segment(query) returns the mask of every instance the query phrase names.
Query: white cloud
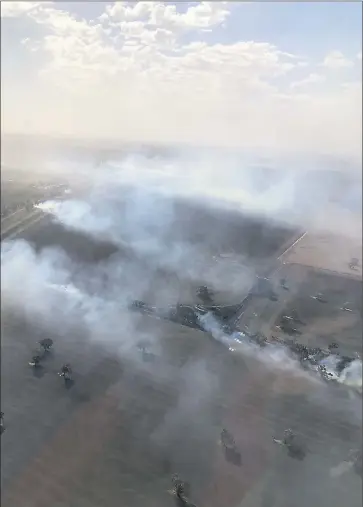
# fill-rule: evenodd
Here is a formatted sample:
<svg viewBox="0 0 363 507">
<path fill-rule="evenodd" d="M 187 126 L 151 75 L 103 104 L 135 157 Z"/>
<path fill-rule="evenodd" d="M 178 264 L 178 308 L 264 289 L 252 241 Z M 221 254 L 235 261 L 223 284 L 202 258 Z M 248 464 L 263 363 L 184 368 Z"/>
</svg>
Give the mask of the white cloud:
<svg viewBox="0 0 363 507">
<path fill-rule="evenodd" d="M 357 59 L 361 61 L 362 59 L 362 52 L 359 52 L 357 55 Z"/>
<path fill-rule="evenodd" d="M 225 2 L 205 2 L 185 8 L 182 14 L 175 5 L 156 2 L 119 2 L 105 7 L 104 14 L 92 21 L 78 18 L 61 9 L 62 5 L 34 3 L 33 8 L 13 10 L 13 15 L 30 19 L 40 28 L 38 39 L 25 32 L 22 37 L 24 49 L 36 51 L 42 66 L 33 82 L 14 84 L 11 74 L 3 76 L 2 99 L 3 103 L 2 122 L 6 130 L 18 130 L 30 124 L 34 130 L 86 137 L 109 137 L 130 140 L 200 143 L 247 146 L 287 146 L 291 149 L 337 151 L 361 156 L 361 99 L 353 87 L 331 80 L 328 74 L 315 74 L 307 60 L 281 50 L 269 42 L 242 41 L 231 43 L 219 43 L 217 34 L 213 45 L 202 41 L 203 30 L 219 30 L 233 12 L 233 6 Z M 346 61 L 341 53 L 334 51 L 325 59 L 325 64 L 336 67 Z M 24 98 L 20 105 L 19 92 Z M 321 87 L 309 86 L 319 82 Z"/>
<path fill-rule="evenodd" d="M 229 9 L 226 7 L 227 2 L 201 2 L 195 6 L 189 6 L 185 13 L 178 13 L 176 5 L 159 2 L 139 2 L 130 5 L 130 2 L 115 2 L 114 4 L 106 7 L 105 11 L 100 17 L 100 21 L 110 21 L 114 23 L 121 22 L 132 22 L 140 19 L 146 25 L 172 30 L 183 29 L 181 30 L 202 29 L 208 29 L 221 24 L 226 20 L 230 13 Z"/>
<path fill-rule="evenodd" d="M 337 50 L 333 50 L 326 56 L 323 62 L 323 66 L 329 69 L 335 70 L 352 67 L 354 64 L 353 62 L 345 58 L 342 52 Z"/>
<path fill-rule="evenodd" d="M 293 81 L 290 86 L 292 90 L 293 89 L 306 87 L 311 85 L 318 84 L 323 82 L 327 79 L 324 75 L 313 73 L 311 73 L 305 78 L 298 81 Z"/>
<path fill-rule="evenodd" d="M 29 14 L 32 11 L 34 11 L 42 7 L 46 4 L 50 4 L 53 2 L 45 2 L 47 1 L 41 2 L 23 1 L 17 2 L 19 1 L 1 1 L 1 18 L 11 18 L 18 17 L 25 14 Z"/>
</svg>

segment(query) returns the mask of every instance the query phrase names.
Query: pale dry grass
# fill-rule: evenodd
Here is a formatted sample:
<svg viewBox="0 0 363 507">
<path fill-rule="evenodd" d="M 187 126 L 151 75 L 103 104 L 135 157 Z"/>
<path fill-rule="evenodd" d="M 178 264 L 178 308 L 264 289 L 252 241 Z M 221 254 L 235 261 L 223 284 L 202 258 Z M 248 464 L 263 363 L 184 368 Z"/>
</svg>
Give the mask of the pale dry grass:
<svg viewBox="0 0 363 507">
<path fill-rule="evenodd" d="M 311 234 L 307 233 L 304 237 L 282 255 L 280 260 L 286 264 L 297 264 L 324 270 L 326 270 L 356 278 L 362 279 L 362 270 L 361 266 L 362 260 L 362 246 L 360 240 L 330 234 L 322 235 Z M 355 257 L 359 260 L 359 266 L 353 270 L 349 268 L 350 260 Z"/>
</svg>

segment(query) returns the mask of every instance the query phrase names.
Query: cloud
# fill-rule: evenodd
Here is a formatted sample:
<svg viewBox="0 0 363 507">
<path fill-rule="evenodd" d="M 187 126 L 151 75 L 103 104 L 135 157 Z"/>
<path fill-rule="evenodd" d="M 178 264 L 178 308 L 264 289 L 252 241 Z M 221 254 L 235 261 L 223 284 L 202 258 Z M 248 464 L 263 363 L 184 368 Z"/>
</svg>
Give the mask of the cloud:
<svg viewBox="0 0 363 507">
<path fill-rule="evenodd" d="M 65 10 L 62 4 L 34 2 L 25 9 L 20 2 L 4 13 L 34 23 L 34 31 L 24 28 L 22 35 L 24 49 L 34 56 L 28 65 L 33 65 L 32 79 L 15 80 L 11 71 L 3 72 L 2 98 L 3 102 L 2 123 L 5 131 L 21 131 L 26 124 L 34 132 L 66 135 L 72 137 L 107 138 L 135 141 L 199 144 L 263 148 L 267 147 L 318 152 L 334 152 L 345 155 L 361 157 L 361 99 L 350 87 L 342 88 L 342 82 L 321 72 L 321 78 L 314 71 L 312 63 L 267 41 L 231 40 L 222 35 L 229 20 L 242 6 L 224 2 L 202 2 L 196 5 L 177 5 L 158 2 L 118 2 L 104 7 L 104 12 L 94 19 L 82 18 Z M 347 60 L 336 50 L 325 58 L 324 67 L 347 65 Z M 323 87 L 306 87 L 321 80 Z M 19 95 L 23 96 L 23 104 L 19 104 Z"/>
<path fill-rule="evenodd" d="M 299 81 L 293 82 L 291 83 L 291 87 L 292 89 L 297 88 L 302 88 L 307 86 L 316 84 L 324 82 L 326 78 L 322 75 L 314 73 L 311 73 L 305 78 Z"/>
<path fill-rule="evenodd" d="M 24 2 L 10 1 L 1 2 L 1 18 L 13 18 L 21 16 L 25 14 L 28 14 L 38 9 L 43 7 L 47 4 L 51 4 L 52 2 L 43 1 L 41 2 L 36 2 L 28 1 Z"/>
<path fill-rule="evenodd" d="M 345 58 L 341 51 L 335 50 L 329 53 L 325 58 L 323 62 L 323 66 L 329 69 L 336 70 L 344 68 L 348 68 L 353 67 L 354 63 L 351 61 Z"/>
<path fill-rule="evenodd" d="M 221 24 L 227 19 L 230 14 L 229 8 L 227 8 L 227 2 L 201 2 L 194 6 L 189 6 L 185 13 L 178 13 L 176 5 L 159 2 L 139 2 L 129 5 L 129 2 L 116 2 L 112 5 L 107 6 L 104 13 L 100 16 L 100 20 L 116 23 L 123 23 L 134 22 L 138 20 L 149 27 L 157 27 L 172 31 L 177 30 L 209 29 Z"/>
</svg>

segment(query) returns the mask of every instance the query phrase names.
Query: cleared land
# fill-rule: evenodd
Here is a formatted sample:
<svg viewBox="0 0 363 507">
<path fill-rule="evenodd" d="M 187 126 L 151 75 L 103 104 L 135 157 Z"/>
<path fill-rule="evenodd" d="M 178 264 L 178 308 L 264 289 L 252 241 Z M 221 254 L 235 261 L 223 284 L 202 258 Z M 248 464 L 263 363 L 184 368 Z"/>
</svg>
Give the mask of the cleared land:
<svg viewBox="0 0 363 507">
<path fill-rule="evenodd" d="M 348 237 L 329 234 L 321 235 L 308 233 L 290 249 L 280 257 L 282 262 L 288 264 L 297 264 L 302 265 L 320 270 L 329 271 L 335 273 L 362 280 L 362 246 L 361 241 Z M 352 270 L 348 265 L 354 257 L 357 261 L 357 265 Z"/>
</svg>

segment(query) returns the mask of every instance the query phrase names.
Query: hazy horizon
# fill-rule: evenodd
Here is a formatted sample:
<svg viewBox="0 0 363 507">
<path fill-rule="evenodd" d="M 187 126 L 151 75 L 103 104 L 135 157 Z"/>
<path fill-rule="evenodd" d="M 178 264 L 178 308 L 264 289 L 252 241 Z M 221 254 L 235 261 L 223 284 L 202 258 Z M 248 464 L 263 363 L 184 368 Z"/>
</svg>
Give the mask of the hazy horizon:
<svg viewBox="0 0 363 507">
<path fill-rule="evenodd" d="M 113 4 L 69 2 L 1 2 L 2 41 L 1 111 L 2 133 L 35 134 L 106 143 L 114 142 L 215 147 L 272 151 L 276 153 L 306 153 L 312 156 L 323 154 L 361 161 L 362 146 L 361 59 L 362 49 L 361 4 L 344 2 L 326 3 L 205 2 L 176 4 L 156 2 L 117 2 Z"/>
</svg>

